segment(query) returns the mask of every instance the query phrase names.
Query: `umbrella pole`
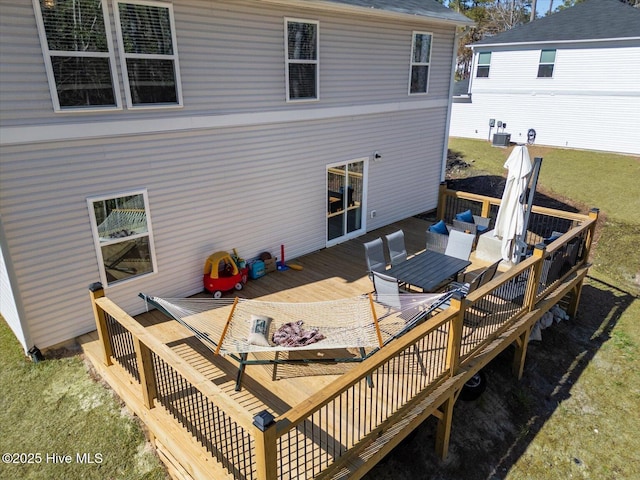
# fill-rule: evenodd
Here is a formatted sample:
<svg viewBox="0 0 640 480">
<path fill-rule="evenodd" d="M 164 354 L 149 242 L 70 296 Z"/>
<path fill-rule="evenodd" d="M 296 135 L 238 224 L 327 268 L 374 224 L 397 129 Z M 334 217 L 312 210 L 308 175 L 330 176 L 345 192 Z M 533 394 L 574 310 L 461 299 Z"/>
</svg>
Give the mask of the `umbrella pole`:
<svg viewBox="0 0 640 480">
<path fill-rule="evenodd" d="M 516 263 L 519 263 L 526 254 L 527 245 L 526 238 L 534 196 L 536 191 L 539 174 L 543 158 L 539 157 L 535 157 L 532 171 L 529 178 L 528 185 L 529 191 L 523 224 L 523 229 L 521 234 L 516 237 L 515 247 L 517 255 Z"/>
</svg>

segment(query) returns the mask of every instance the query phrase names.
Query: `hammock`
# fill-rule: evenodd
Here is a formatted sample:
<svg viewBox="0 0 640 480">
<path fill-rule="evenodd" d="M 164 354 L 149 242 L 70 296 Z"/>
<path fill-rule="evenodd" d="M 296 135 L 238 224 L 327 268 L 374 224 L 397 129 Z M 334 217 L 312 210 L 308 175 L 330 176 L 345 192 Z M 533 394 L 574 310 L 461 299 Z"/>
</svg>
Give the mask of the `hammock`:
<svg viewBox="0 0 640 480">
<path fill-rule="evenodd" d="M 147 224 L 146 213 L 144 209 L 113 209 L 101 224 L 97 228 L 101 240 L 108 240 L 116 238 L 125 237 L 139 233 L 143 233 L 147 231 Z"/>
<path fill-rule="evenodd" d="M 206 346 L 216 354 L 228 355 L 240 363 L 236 388 L 240 388 L 244 365 L 310 362 L 334 362 L 361 361 L 390 341 L 406 332 L 428 317 L 436 309 L 450 299 L 452 292 L 437 294 L 368 295 L 336 300 L 298 303 L 276 302 L 248 299 L 175 298 L 165 299 L 139 293 L 140 297 L 187 328 Z M 361 357 L 309 359 L 311 358 L 282 359 L 278 357 L 277 352 L 355 348 L 360 350 Z M 283 331 L 291 324 L 297 324 L 304 332 L 317 332 L 321 339 L 313 343 L 294 346 L 274 343 L 274 333 Z M 271 352 L 277 354 L 271 359 L 248 359 L 248 353 Z"/>
</svg>

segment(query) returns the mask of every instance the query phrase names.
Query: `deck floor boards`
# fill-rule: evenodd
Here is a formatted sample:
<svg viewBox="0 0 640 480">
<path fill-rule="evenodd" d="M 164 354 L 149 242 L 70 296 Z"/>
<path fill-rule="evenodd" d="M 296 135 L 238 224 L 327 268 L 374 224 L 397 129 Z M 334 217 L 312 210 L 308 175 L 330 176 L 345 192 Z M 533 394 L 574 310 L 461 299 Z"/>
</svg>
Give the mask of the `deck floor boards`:
<svg viewBox="0 0 640 480">
<path fill-rule="evenodd" d="M 193 366 L 199 370 L 251 412 L 256 413 L 266 408 L 277 414 L 282 413 L 320 390 L 356 365 L 347 363 L 278 365 L 276 379 L 273 379 L 273 365 L 248 365 L 245 371 L 241 392 L 235 392 L 237 363 L 220 356 L 216 356 L 189 332 L 186 328 L 153 309 L 136 317 L 138 321 Z M 310 302 L 353 297 L 372 291 L 373 286 L 367 275 L 363 243 L 371 239 L 385 235 L 401 228 L 404 232 L 408 254 L 412 255 L 424 250 L 424 234 L 430 223 L 415 216 L 366 234 L 361 237 L 297 258 L 291 262 L 303 266 L 302 270 L 289 269 L 270 273 L 256 280 L 250 280 L 241 292 L 227 292 L 226 296 L 288 302 Z"/>
<path fill-rule="evenodd" d="M 312 364 L 296 364 L 278 365 L 275 377 L 273 365 L 250 365 L 246 367 L 241 390 L 235 391 L 238 364 L 233 359 L 216 355 L 185 327 L 154 309 L 136 317 L 137 321 L 192 366 L 223 390 L 252 416 L 267 409 L 277 417 L 324 388 L 354 367 L 358 363 Z M 302 266 L 302 270 L 289 269 L 270 273 L 258 280 L 250 280 L 241 292 L 227 292 L 226 296 L 288 302 L 311 302 L 353 297 L 372 291 L 373 286 L 367 275 L 363 243 L 377 237 L 382 237 L 401 228 L 404 232 L 408 255 L 414 255 L 424 249 L 425 231 L 430 223 L 421 219 L 412 217 L 338 245 L 297 258 L 292 262 Z M 412 352 L 375 375 L 376 388 L 370 390 L 364 381 L 354 388 L 365 389 L 375 398 L 375 409 L 384 409 L 388 402 L 397 400 L 385 398 L 385 384 L 389 382 L 404 382 L 407 392 L 416 383 L 421 381 L 419 372 L 432 379 L 442 370 L 443 360 L 439 354 L 444 345 L 434 347 L 430 345 L 422 347 L 421 357 Z M 358 412 L 363 425 L 353 425 L 353 415 L 349 412 L 338 412 L 330 422 L 344 424 L 342 431 L 349 432 L 347 439 L 316 439 L 293 433 L 291 448 L 299 448 L 306 442 L 332 442 L 315 451 L 318 455 L 325 456 L 352 447 L 352 438 L 358 438 L 359 434 L 353 430 L 363 429 L 373 413 L 356 405 L 350 405 L 351 412 Z M 191 395 L 186 392 L 176 392 L 177 401 L 186 401 L 181 397 Z M 484 264 L 475 262 L 468 269 L 478 268 Z M 351 354 L 358 355 L 358 351 L 354 348 Z M 422 370 L 420 363 L 426 366 L 426 371 Z M 126 375 L 124 370 L 117 369 Z"/>
</svg>

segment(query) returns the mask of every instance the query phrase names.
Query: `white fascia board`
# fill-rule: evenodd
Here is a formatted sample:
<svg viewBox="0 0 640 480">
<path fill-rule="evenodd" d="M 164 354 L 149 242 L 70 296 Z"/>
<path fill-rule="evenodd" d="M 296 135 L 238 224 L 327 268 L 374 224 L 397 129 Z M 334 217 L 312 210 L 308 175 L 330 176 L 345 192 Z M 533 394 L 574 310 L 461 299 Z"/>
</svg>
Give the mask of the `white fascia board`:
<svg viewBox="0 0 640 480">
<path fill-rule="evenodd" d="M 354 106 L 264 112 L 221 115 L 196 116 L 130 120 L 115 119 L 111 121 L 100 121 L 6 127 L 0 127 L 0 146 L 22 144 L 112 137 L 220 128 L 249 126 L 361 116 L 446 107 L 449 98 L 438 98 L 407 102 L 399 102 Z"/>
<path fill-rule="evenodd" d="M 628 41 L 640 41 L 640 37 L 625 37 L 621 38 L 594 39 L 574 40 L 563 40 L 523 42 L 500 43 L 480 44 L 469 44 L 465 46 L 472 49 L 488 49 L 492 47 L 502 47 L 519 46 L 530 45 L 532 46 L 554 44 L 575 44 L 592 43 L 596 44 L 601 42 Z"/>
</svg>

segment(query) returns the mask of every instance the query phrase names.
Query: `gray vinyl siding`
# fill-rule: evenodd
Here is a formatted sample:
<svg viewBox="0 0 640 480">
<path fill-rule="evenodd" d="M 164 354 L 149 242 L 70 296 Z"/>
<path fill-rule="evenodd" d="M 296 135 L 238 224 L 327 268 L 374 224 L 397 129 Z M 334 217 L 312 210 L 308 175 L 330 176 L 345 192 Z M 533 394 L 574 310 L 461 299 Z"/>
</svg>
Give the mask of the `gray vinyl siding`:
<svg viewBox="0 0 640 480">
<path fill-rule="evenodd" d="M 412 34 L 413 30 L 430 32 L 434 34 L 428 98 L 444 98 L 448 93 L 454 29 L 421 22 L 407 23 L 342 17 L 308 9 L 267 7 L 254 2 L 221 2 L 187 1 L 173 2 L 184 104 L 184 108 L 147 111 L 126 109 L 101 113 L 74 112 L 54 113 L 31 2 L 3 0 L 1 22 L 3 34 L 7 39 L 0 44 L 3 66 L 0 77 L 4 99 L 2 117 L 4 125 L 48 124 L 154 118 L 167 116 L 182 117 L 205 114 L 217 114 L 321 108 L 334 106 L 392 102 L 410 103 L 424 97 L 407 95 Z M 291 17 L 319 21 L 320 34 L 320 101 L 290 104 L 285 101 L 284 17 Z M 124 95 L 115 25 L 111 25 L 118 70 L 115 78 L 123 99 Z"/>
<path fill-rule="evenodd" d="M 382 161 L 369 161 L 368 200 L 364 214 L 367 231 L 436 207 L 444 145 L 454 29 L 417 21 L 346 18 L 312 10 L 257 6 L 258 2 L 174 1 L 184 109 L 54 114 L 31 2 L 2 0 L 0 51 L 0 113 L 2 122 L 0 211 L 6 236 L 2 254 L 10 253 L 29 338 L 42 349 L 96 328 L 86 288 L 100 278 L 86 198 L 147 189 L 157 264 L 156 273 L 107 288 L 107 294 L 132 315 L 144 310 L 138 291 L 167 296 L 183 296 L 202 291 L 202 270 L 206 257 L 215 251 L 236 249 L 249 259 L 266 250 L 277 256 L 283 243 L 290 259 L 326 246 L 326 166 L 371 157 L 375 150 L 383 155 Z M 295 104 L 285 102 L 284 57 L 284 16 L 320 21 L 320 101 Z M 434 34 L 428 95 L 408 96 L 409 63 L 413 30 Z M 11 127 L 35 127 L 41 131 L 65 124 L 64 134 L 83 129 L 87 124 L 91 135 L 21 143 L 6 137 Z M 212 128 L 210 119 L 232 114 L 265 112 L 259 121 L 229 122 L 229 126 Z M 175 119 L 187 120 L 173 131 L 144 131 L 144 125 L 169 125 Z M 124 121 L 133 121 L 131 131 L 113 134 Z M 383 114 L 367 107 L 383 104 Z M 297 112 L 303 120 L 281 113 Z M 323 111 L 316 119 L 308 114 Z M 374 220 L 368 213 L 377 210 Z"/>
<path fill-rule="evenodd" d="M 107 294 L 132 313 L 141 312 L 143 305 L 136 295 L 140 290 L 174 297 L 200 292 L 203 261 L 213 251 L 236 249 L 248 259 L 266 250 L 278 256 L 281 243 L 286 246 L 288 259 L 326 246 L 326 164 L 368 157 L 374 149 L 383 153 L 383 161 L 369 163 L 369 209 L 377 209 L 378 216 L 368 224 L 371 229 L 435 207 L 437 202 L 444 108 L 432 112 L 410 112 L 345 119 L 157 135 L 137 136 L 115 139 L 43 144 L 27 149 L 16 145 L 3 150 L 3 187 L 0 199 L 7 228 L 7 240 L 15 263 L 33 339 L 37 345 L 51 345 L 95 328 L 87 295 L 87 285 L 100 279 L 86 202 L 87 197 L 147 188 L 158 266 L 158 273 L 109 288 Z"/>
</svg>

